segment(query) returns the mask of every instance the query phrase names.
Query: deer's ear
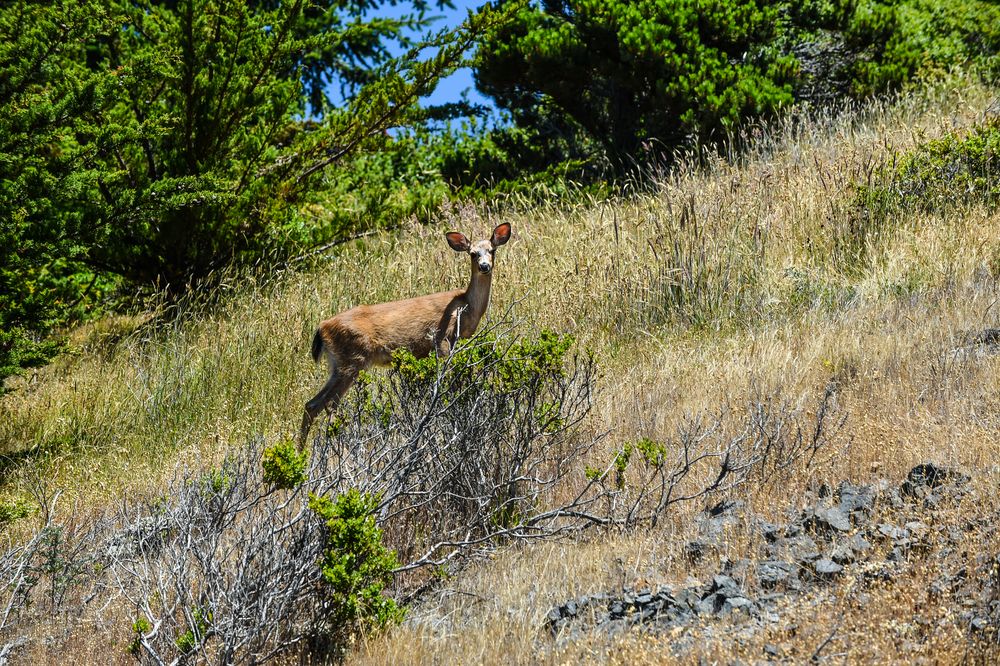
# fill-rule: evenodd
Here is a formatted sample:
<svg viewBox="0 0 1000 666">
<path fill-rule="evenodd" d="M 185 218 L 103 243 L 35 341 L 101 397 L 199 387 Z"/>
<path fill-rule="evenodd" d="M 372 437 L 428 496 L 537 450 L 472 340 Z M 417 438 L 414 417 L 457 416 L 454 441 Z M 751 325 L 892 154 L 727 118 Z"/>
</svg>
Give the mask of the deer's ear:
<svg viewBox="0 0 1000 666">
<path fill-rule="evenodd" d="M 447 232 L 445 235 L 450 247 L 454 250 L 460 252 L 467 252 L 470 248 L 470 243 L 466 236 L 459 232 Z"/>
<path fill-rule="evenodd" d="M 508 223 L 502 223 L 494 229 L 491 239 L 491 243 L 493 247 L 497 247 L 506 243 L 509 239 L 511 235 L 511 225 Z"/>
</svg>

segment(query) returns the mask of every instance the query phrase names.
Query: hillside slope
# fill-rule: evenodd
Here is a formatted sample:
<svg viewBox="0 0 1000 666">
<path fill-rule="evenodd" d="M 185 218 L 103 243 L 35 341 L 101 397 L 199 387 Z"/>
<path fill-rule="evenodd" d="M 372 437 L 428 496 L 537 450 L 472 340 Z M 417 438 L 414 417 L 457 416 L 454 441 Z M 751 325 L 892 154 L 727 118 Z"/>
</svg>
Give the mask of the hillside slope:
<svg viewBox="0 0 1000 666">
<path fill-rule="evenodd" d="M 468 568 L 441 572 L 442 580 L 416 601 L 403 625 L 357 646 L 349 660 L 364 663 L 479 663 L 608 661 L 789 658 L 843 661 L 988 660 L 996 655 L 996 617 L 988 617 L 990 599 L 933 596 L 931 586 L 964 566 L 972 579 L 1000 550 L 996 524 L 975 521 L 1000 510 L 1000 393 L 1000 353 L 977 335 L 997 326 L 1000 216 L 994 204 L 974 199 L 933 213 L 914 207 L 891 213 L 884 224 L 865 226 L 856 187 L 877 181 L 881 169 L 925 141 L 986 122 L 998 92 L 958 77 L 933 84 L 919 95 L 831 117 L 801 118 L 747 134 L 754 148 L 736 160 L 679 168 L 663 176 L 656 191 L 609 201 L 582 199 L 575 206 L 523 207 L 516 200 L 443 212 L 439 224 L 366 239 L 283 275 L 227 277 L 219 301 L 191 305 L 167 326 L 150 325 L 146 314 L 102 322 L 75 334 L 77 353 L 44 370 L 1 403 L 2 488 L 11 511 L 61 490 L 61 504 L 84 516 L 126 496 L 157 494 L 179 465 L 206 469 L 251 438 L 276 440 L 297 428 L 303 403 L 322 381 L 307 352 L 315 323 L 344 308 L 464 285 L 468 263 L 449 250 L 441 232 L 454 228 L 480 238 L 500 220 L 512 222 L 515 238 L 498 253 L 491 317 L 515 322 L 527 336 L 544 329 L 574 334 L 578 347 L 594 351 L 600 373 L 586 431 L 602 436 L 593 460 L 603 464 L 632 441 L 676 442 L 693 417 L 708 415 L 725 430 L 739 431 L 748 412 L 787 409 L 813 420 L 825 396 L 832 396 L 837 420 L 821 450 L 793 461 L 776 479 L 751 479 L 729 493 L 672 505 L 656 524 L 587 532 L 579 539 L 511 546 Z M 880 587 L 859 586 L 854 570 L 787 602 L 772 625 L 742 635 L 715 614 L 657 631 L 575 626 L 553 636 L 546 624 L 550 611 L 575 598 L 648 588 L 709 589 L 714 575 L 760 560 L 759 520 L 787 526 L 842 482 L 897 488 L 913 467 L 928 461 L 971 477 L 961 491 L 943 498 L 932 514 L 910 505 L 879 504 L 883 523 L 921 522 L 958 531 L 941 557 L 910 558 Z M 33 640 L 16 654 L 34 662 L 70 648 L 98 663 L 128 640 L 129 627 L 121 625 L 98 638 L 78 630 L 93 620 L 83 618 L 52 641 Z M 703 532 L 703 509 L 727 498 L 743 503 L 711 549 L 693 559 L 687 546 Z M 31 530 L 33 515 L 6 528 L 15 539 Z M 964 600 L 986 624 L 972 632 Z M 639 478 L 631 470 L 622 481 L 623 498 Z M 873 561 L 893 550 L 892 541 L 875 546 Z"/>
</svg>

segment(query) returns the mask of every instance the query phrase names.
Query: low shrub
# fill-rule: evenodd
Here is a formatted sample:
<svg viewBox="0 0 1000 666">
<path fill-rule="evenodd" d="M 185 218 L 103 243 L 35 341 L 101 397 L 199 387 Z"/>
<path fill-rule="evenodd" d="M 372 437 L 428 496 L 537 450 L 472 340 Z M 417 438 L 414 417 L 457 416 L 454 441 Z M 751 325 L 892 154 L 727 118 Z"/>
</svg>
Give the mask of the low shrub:
<svg viewBox="0 0 1000 666">
<path fill-rule="evenodd" d="M 862 265 L 873 249 L 889 241 L 892 231 L 901 216 L 914 211 L 940 213 L 975 205 L 996 205 L 1000 198 L 1000 121 L 992 120 L 965 133 L 957 132 L 926 142 L 876 172 L 869 183 L 857 184 L 847 226 L 838 241 L 838 253 L 847 265 Z"/>
<path fill-rule="evenodd" d="M 305 480 L 308 461 L 308 451 L 300 452 L 291 440 L 283 440 L 265 449 L 262 456 L 263 482 L 281 489 L 290 489 L 299 485 Z"/>
</svg>

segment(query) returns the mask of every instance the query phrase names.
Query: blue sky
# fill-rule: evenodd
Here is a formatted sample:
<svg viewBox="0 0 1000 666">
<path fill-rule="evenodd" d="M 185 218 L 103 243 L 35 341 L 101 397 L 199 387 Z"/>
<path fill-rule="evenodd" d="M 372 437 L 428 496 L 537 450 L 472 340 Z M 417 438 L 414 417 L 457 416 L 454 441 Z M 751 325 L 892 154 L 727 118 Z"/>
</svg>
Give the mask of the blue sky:
<svg viewBox="0 0 1000 666">
<path fill-rule="evenodd" d="M 425 104 L 433 105 L 460 101 L 463 91 L 468 91 L 469 103 L 493 106 L 490 100 L 475 91 L 471 68 L 463 68 L 440 82 L 435 92 L 424 100 Z M 441 17 L 431 26 L 433 31 L 457 26 L 464 20 L 469 9 L 475 9 L 485 4 L 486 0 L 453 0 L 454 9 L 445 8 L 441 9 L 432 6 L 428 11 L 429 16 Z M 391 17 L 409 12 L 413 8 L 406 1 L 394 7 L 386 3 L 375 15 Z"/>
<path fill-rule="evenodd" d="M 434 93 L 425 100 L 427 104 L 438 104 L 459 101 L 463 91 L 468 90 L 469 101 L 474 104 L 492 105 L 489 99 L 481 95 L 475 88 L 471 69 L 463 68 L 447 78 L 442 80 Z M 443 18 L 435 24 L 435 28 L 452 27 L 458 25 L 466 17 L 468 9 L 474 9 L 484 4 L 484 0 L 454 0 L 455 9 L 436 10 L 431 13 L 435 15 L 441 14 Z"/>
</svg>

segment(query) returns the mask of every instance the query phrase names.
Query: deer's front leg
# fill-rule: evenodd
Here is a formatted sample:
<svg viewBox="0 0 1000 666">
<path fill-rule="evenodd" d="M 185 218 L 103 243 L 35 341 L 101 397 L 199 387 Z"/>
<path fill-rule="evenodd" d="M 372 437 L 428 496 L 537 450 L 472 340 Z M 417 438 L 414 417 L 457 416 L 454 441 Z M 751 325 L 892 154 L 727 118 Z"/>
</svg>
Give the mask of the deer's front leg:
<svg viewBox="0 0 1000 666">
<path fill-rule="evenodd" d="M 459 314 L 453 314 L 449 319 L 447 326 L 439 332 L 435 345 L 436 352 L 439 358 L 448 358 L 454 345 L 453 341 L 457 341 L 459 326 Z"/>
</svg>

